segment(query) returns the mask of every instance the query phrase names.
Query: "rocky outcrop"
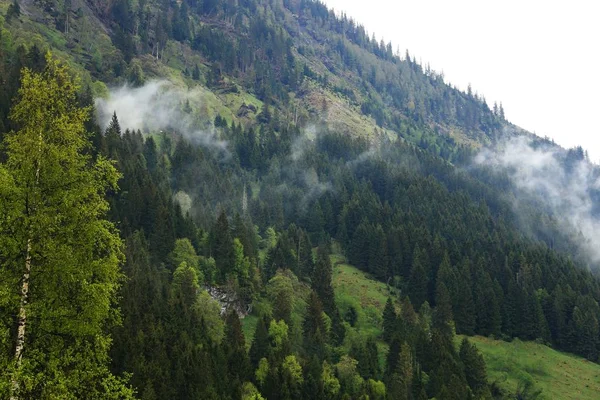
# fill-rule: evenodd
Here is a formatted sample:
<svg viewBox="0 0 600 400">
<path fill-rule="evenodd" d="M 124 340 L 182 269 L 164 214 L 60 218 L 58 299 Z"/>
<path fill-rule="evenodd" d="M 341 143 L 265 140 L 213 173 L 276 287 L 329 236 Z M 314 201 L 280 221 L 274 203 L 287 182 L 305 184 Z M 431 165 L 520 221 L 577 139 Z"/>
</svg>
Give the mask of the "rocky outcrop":
<svg viewBox="0 0 600 400">
<path fill-rule="evenodd" d="M 247 304 L 238 297 L 234 290 L 226 287 L 206 286 L 205 288 L 211 297 L 221 305 L 221 315 L 225 315 L 228 311 L 232 309 L 236 311 L 240 319 L 246 317 L 251 312 L 252 308 L 251 304 Z"/>
</svg>

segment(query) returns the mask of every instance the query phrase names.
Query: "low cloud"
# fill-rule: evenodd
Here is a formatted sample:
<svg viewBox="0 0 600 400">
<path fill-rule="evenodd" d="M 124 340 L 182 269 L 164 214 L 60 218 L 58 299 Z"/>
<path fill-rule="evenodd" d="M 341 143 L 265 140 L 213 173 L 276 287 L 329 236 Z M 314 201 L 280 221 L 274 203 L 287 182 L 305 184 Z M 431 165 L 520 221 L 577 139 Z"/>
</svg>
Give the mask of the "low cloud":
<svg viewBox="0 0 600 400">
<path fill-rule="evenodd" d="M 295 138 L 291 145 L 291 152 L 290 156 L 292 161 L 296 162 L 302 159 L 307 149 L 313 148 L 319 133 L 319 131 L 315 125 L 311 124 L 304 128 L 299 136 Z"/>
<path fill-rule="evenodd" d="M 192 142 L 218 151 L 229 157 L 227 142 L 219 139 L 215 133 L 214 128 L 209 127 L 205 129 L 201 128 L 200 118 L 195 118 L 190 109 L 184 110 L 191 104 L 196 105 L 201 102 L 203 96 L 200 90 L 187 90 L 174 86 L 171 82 L 153 80 L 138 88 L 124 86 L 110 90 L 108 98 L 100 98 L 96 100 L 97 119 L 103 128 L 107 127 L 113 114 L 115 111 L 122 129 L 139 130 L 143 132 L 158 132 L 164 130 L 172 130 L 178 132 Z M 207 116 L 203 116 L 205 122 Z"/>
<path fill-rule="evenodd" d="M 600 221 L 598 217 L 598 198 L 600 194 L 600 176 L 598 167 L 588 162 L 582 154 L 575 151 L 568 152 L 554 145 L 534 143 L 530 138 L 521 136 L 507 141 L 494 150 L 484 149 L 475 157 L 475 164 L 499 168 L 506 172 L 516 188 L 517 203 L 515 205 L 515 212 L 522 217 L 519 212 L 519 199 L 521 195 L 534 196 L 557 220 L 562 231 L 567 234 L 581 234 L 585 240 L 580 244 L 593 261 L 600 262 Z"/>
<path fill-rule="evenodd" d="M 302 180 L 306 189 L 306 192 L 301 201 L 301 207 L 304 209 L 313 201 L 317 199 L 326 193 L 333 190 L 333 186 L 330 181 L 322 182 L 314 168 L 309 168 L 303 175 Z"/>
</svg>

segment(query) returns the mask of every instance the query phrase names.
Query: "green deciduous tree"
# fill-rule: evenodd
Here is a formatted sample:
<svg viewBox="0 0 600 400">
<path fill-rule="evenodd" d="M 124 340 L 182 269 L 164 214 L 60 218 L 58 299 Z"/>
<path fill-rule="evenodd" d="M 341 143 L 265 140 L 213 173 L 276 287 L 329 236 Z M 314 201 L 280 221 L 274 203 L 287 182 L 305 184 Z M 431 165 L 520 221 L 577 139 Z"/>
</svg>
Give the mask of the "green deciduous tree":
<svg viewBox="0 0 600 400">
<path fill-rule="evenodd" d="M 5 371 L 0 378 L 1 397 L 24 398 L 97 398 L 110 395 L 125 398 L 133 394 L 108 372 L 110 339 L 105 328 L 117 321 L 115 298 L 121 277 L 122 243 L 114 226 L 104 219 L 109 206 L 104 197 L 107 190 L 115 190 L 119 175 L 111 162 L 100 157 L 94 160 L 89 155 L 90 142 L 84 128 L 89 109 L 78 108 L 76 95 L 78 87 L 67 69 L 47 55 L 47 68 L 40 74 L 24 69 L 18 101 L 12 110 L 12 119 L 21 129 L 6 136 L 4 144 L 8 156 L 6 164 L 0 166 L 0 269 L 3 278 L 0 284 L 1 323 L 3 329 L 17 327 L 10 335 L 15 341 L 4 341 L 0 357 L 0 367 Z"/>
<path fill-rule="evenodd" d="M 189 309 L 195 301 L 199 290 L 198 272 L 184 261 L 183 261 L 173 273 L 173 279 L 172 283 L 173 295 L 181 303 L 184 308 Z"/>
<path fill-rule="evenodd" d="M 334 370 L 325 360 L 323 363 L 322 372 L 321 378 L 323 386 L 323 391 L 327 399 L 332 399 L 337 398 L 341 386 L 338 380 L 335 375 Z"/>
<path fill-rule="evenodd" d="M 281 368 L 284 389 L 282 391 L 290 397 L 288 398 L 301 398 L 300 394 L 301 386 L 304 382 L 304 378 L 302 372 L 302 368 L 295 355 L 287 355 L 283 361 Z"/>
<path fill-rule="evenodd" d="M 204 335 L 214 343 L 220 343 L 224 336 L 224 323 L 220 315 L 221 307 L 219 303 L 211 297 L 209 293 L 204 289 L 197 297 L 192 309 L 197 313 L 197 320 L 203 321 L 204 331 Z"/>
<path fill-rule="evenodd" d="M 172 265 L 173 269 L 178 267 L 182 262 L 186 262 L 188 266 L 192 268 L 197 271 L 199 275 L 199 280 L 201 284 L 203 280 L 199 265 L 199 259 L 193 246 L 190 240 L 186 238 L 182 239 L 177 239 L 175 242 L 175 247 L 169 255 L 169 261 Z"/>
<path fill-rule="evenodd" d="M 354 398 L 359 396 L 364 384 L 364 380 L 357 371 L 358 361 L 344 354 L 336 365 L 337 373 L 341 386 L 346 394 L 347 393 Z"/>
<path fill-rule="evenodd" d="M 266 288 L 268 297 L 272 302 L 274 307 L 273 314 L 274 318 L 278 320 L 284 320 L 288 325 L 291 321 L 291 315 L 294 304 L 294 290 L 292 278 L 296 279 L 290 272 L 279 271 L 268 283 Z"/>
</svg>

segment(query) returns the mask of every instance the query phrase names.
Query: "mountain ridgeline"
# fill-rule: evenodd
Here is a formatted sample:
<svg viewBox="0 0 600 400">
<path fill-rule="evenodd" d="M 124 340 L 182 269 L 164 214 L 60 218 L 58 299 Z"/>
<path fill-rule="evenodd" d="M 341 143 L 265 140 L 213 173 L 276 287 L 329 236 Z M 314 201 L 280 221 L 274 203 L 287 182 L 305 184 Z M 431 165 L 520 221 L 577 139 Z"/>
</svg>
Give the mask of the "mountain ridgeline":
<svg viewBox="0 0 600 400">
<path fill-rule="evenodd" d="M 538 341 L 598 363 L 600 349 L 600 285 L 595 234 L 599 194 L 593 183 L 600 174 L 581 148 L 564 150 L 507 122 L 501 104 L 489 106 L 480 94 L 451 87 L 442 76 L 372 36 L 358 23 L 312 0 L 112 0 L 1 0 L 0 7 L 0 272 L 0 337 L 0 398 L 281 399 L 494 399 L 534 396 L 534 382 L 525 379 L 514 394 L 488 379 L 483 358 L 467 338 L 456 348 L 455 334 Z M 342 259 L 385 284 L 386 307 L 358 309 L 347 304 L 332 284 L 332 273 Z M 516 155 L 524 150 L 545 160 L 544 175 Z"/>
</svg>

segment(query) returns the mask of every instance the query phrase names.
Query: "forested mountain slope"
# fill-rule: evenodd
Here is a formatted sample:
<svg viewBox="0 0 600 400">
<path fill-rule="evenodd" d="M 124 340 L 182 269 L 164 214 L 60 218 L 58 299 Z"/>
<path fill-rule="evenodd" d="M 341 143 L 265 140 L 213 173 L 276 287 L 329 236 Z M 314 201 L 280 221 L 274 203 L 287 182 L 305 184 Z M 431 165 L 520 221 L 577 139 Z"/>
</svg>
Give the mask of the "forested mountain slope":
<svg viewBox="0 0 600 400">
<path fill-rule="evenodd" d="M 310 1 L 269 2 L 265 1 L 200 2 L 178 3 L 148 1 L 131 3 L 126 0 L 108 2 L 74 1 L 23 2 L 21 16 L 9 18 L 16 42 L 36 42 L 40 45 L 49 44 L 63 51 L 75 62 L 88 70 L 92 78 L 111 84 L 125 83 L 140 84 L 144 78 L 168 76 L 191 85 L 199 82 L 220 93 L 240 90 L 249 92 L 280 111 L 281 115 L 300 124 L 314 118 L 327 120 L 338 130 L 371 136 L 393 131 L 413 140 L 420 140 L 420 134 L 413 131 L 416 126 L 429 133 L 423 141 L 442 148 L 444 143 L 487 143 L 494 139 L 506 124 L 501 107 L 490 108 L 482 98 L 471 92 L 463 93 L 445 84 L 442 76 L 420 65 L 406 53 L 402 59 L 386 44 L 368 36 L 363 27 L 344 17 L 338 18 L 321 3 Z M 233 109 L 234 119 L 238 119 L 238 109 Z M 41 35 L 32 38 L 31 30 Z"/>
<path fill-rule="evenodd" d="M 453 89 L 441 76 L 366 34 L 363 27 L 313 1 L 222 0 L 186 1 L 27 1 L 0 2 L 3 19 L 0 34 L 0 200 L 7 211 L 0 215 L 0 261 L 3 275 L 12 277 L 0 285 L 1 366 L 7 368 L 0 385 L 1 396 L 23 398 L 104 398 L 84 386 L 117 396 L 151 399 L 176 398 L 203 399 L 381 398 L 504 398 L 514 395 L 488 382 L 482 358 L 470 342 L 455 348 L 455 333 L 540 341 L 598 363 L 600 347 L 600 291 L 593 237 L 598 194 L 591 184 L 574 191 L 586 204 L 566 225 L 563 216 L 571 203 L 544 202 L 547 186 L 524 187 L 521 160 L 507 157 L 524 139 L 533 155 L 544 153 L 561 172 L 561 184 L 599 176 L 596 167 L 588 163 L 582 149 L 563 150 L 506 122 L 501 105 L 488 106 L 480 95 Z M 20 180 L 18 156 L 41 154 L 32 165 L 43 171 L 45 156 L 35 140 L 18 141 L 35 130 L 25 115 L 80 116 L 72 125 L 90 134 L 78 147 L 54 134 L 48 148 L 80 154 L 86 168 L 110 158 L 121 175 L 117 185 L 101 192 L 110 206 L 97 215 L 117 227 L 123 242 L 92 256 L 113 255 L 121 263 L 125 280 L 115 275 L 103 303 L 116 311 L 95 325 L 102 333 L 102 346 L 86 330 L 53 330 L 52 307 L 40 308 L 49 294 L 60 293 L 60 285 L 39 286 L 39 274 L 31 276 L 29 305 L 22 303 L 23 266 L 47 262 L 42 258 L 27 262 L 30 247 L 27 228 L 16 238 L 13 221 L 22 219 L 26 183 L 40 186 L 35 167 L 27 169 Z M 331 252 L 387 285 L 385 310 L 370 309 L 367 315 L 333 293 Z M 51 90 L 76 92 L 65 107 L 23 101 L 34 97 L 20 79 L 24 66 Z M 82 364 L 58 363 L 61 348 L 95 347 L 97 373 L 83 379 L 75 373 Z M 13 361 L 21 310 L 32 312 L 24 344 L 24 363 Z M 59 73 L 46 51 L 69 66 L 68 73 L 81 79 L 80 88 Z M 251 343 L 245 339 L 240 320 L 249 313 L 256 324 Z M 87 304 L 75 285 L 59 301 Z M 51 169 L 56 178 L 72 172 L 64 162 L 56 162 Z M 68 229 L 63 225 L 42 225 L 41 237 Z M 43 203 L 51 210 L 61 216 L 68 211 L 59 203 Z M 91 274 L 84 279 L 88 284 L 103 275 Z M 588 230 L 577 224 L 589 217 Z"/>
</svg>

